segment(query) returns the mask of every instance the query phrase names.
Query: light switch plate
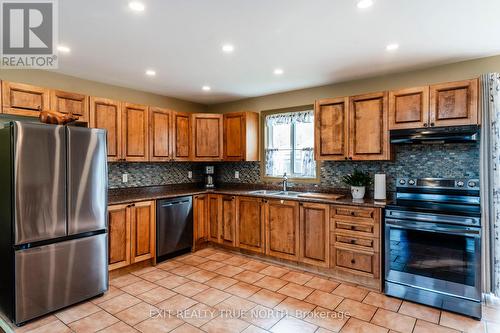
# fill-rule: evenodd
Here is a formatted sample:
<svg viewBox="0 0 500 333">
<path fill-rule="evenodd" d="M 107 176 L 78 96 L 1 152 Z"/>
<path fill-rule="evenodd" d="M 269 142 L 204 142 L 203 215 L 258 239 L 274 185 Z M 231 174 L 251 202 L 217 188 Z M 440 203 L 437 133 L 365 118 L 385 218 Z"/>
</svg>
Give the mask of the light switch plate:
<svg viewBox="0 0 500 333">
<path fill-rule="evenodd" d="M 122 181 L 123 183 L 127 183 L 128 181 L 128 175 L 129 174 L 126 173 L 122 174 Z"/>
<path fill-rule="evenodd" d="M 192 171 L 188 171 L 188 178 L 191 179 L 192 179 Z"/>
<path fill-rule="evenodd" d="M 240 175 L 239 171 L 235 171 L 234 177 L 236 178 L 234 179 L 240 179 Z"/>
</svg>

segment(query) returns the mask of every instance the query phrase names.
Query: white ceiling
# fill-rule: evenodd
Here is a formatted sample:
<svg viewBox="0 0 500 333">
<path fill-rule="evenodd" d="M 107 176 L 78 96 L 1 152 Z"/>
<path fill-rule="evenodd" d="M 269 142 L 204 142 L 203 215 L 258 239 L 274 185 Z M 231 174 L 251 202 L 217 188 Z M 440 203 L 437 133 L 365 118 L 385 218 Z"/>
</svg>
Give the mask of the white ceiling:
<svg viewBox="0 0 500 333">
<path fill-rule="evenodd" d="M 59 4 L 60 18 L 60 43 L 71 47 L 71 54 L 61 55 L 59 72 L 79 77 L 209 104 L 343 81 L 393 72 L 481 57 L 500 53 L 500 0 L 376 0 L 373 7 L 363 10 L 358 9 L 354 0 L 143 0 L 145 12 L 132 12 L 128 6 L 128 0 L 60 0 Z M 231 54 L 224 54 L 220 47 L 227 42 L 234 44 L 236 50 Z M 393 41 L 400 44 L 399 50 L 387 53 L 385 46 Z M 275 76 L 272 71 L 279 66 L 286 72 L 280 76 Z M 154 77 L 147 77 L 144 73 L 150 67 L 158 74 Z M 202 92 L 202 85 L 211 85 L 211 92 Z"/>
</svg>

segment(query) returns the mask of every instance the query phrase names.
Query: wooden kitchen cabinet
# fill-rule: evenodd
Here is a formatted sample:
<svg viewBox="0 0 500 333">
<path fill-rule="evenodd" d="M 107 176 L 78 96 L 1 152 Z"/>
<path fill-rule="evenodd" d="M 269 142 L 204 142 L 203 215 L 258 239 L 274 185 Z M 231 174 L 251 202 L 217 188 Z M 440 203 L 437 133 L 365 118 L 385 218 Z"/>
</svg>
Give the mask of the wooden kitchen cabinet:
<svg viewBox="0 0 500 333">
<path fill-rule="evenodd" d="M 109 239 L 108 241 L 109 245 L 108 256 L 109 270 L 116 269 L 130 265 L 131 261 L 131 232 L 130 214 L 127 203 L 122 205 L 114 205 L 108 207 L 108 225 L 109 231 L 108 235 Z"/>
<path fill-rule="evenodd" d="M 178 161 L 187 161 L 191 160 L 191 137 L 192 135 L 191 114 L 187 113 L 177 112 L 172 112 L 172 154 L 173 160 Z"/>
<path fill-rule="evenodd" d="M 122 103 L 122 118 L 123 152 L 123 157 L 126 161 L 137 162 L 149 160 L 149 142 L 148 107 L 144 105 L 128 103 Z"/>
<path fill-rule="evenodd" d="M 47 111 L 50 107 L 50 102 L 49 89 L 32 85 L 7 81 L 2 81 L 2 112 L 6 114 L 35 117 L 39 117 L 40 111 Z"/>
<path fill-rule="evenodd" d="M 235 196 L 223 195 L 220 200 L 221 210 L 220 219 L 221 217 L 220 226 L 220 243 L 223 244 L 234 247 L 236 243 L 236 200 Z"/>
<path fill-rule="evenodd" d="M 172 113 L 170 110 L 156 107 L 149 107 L 149 151 L 150 161 L 170 161 L 172 158 L 172 150 L 173 148 L 171 143 L 172 135 Z"/>
<path fill-rule="evenodd" d="M 193 161 L 220 161 L 223 157 L 223 115 L 215 114 L 192 114 L 192 133 Z"/>
<path fill-rule="evenodd" d="M 430 86 L 430 126 L 446 126 L 469 125 L 474 125 L 479 123 L 478 114 L 478 79 L 467 80 L 433 85 Z"/>
<path fill-rule="evenodd" d="M 104 98 L 96 97 L 90 97 L 90 122 L 92 128 L 103 128 L 107 130 L 107 147 L 108 161 L 123 161 L 122 152 L 122 121 L 121 102 Z"/>
<path fill-rule="evenodd" d="M 236 247 L 260 253 L 265 253 L 265 219 L 263 199 L 254 197 L 237 197 L 236 202 Z"/>
<path fill-rule="evenodd" d="M 347 158 L 348 154 L 348 144 L 349 124 L 348 119 L 349 101 L 347 97 L 330 99 L 324 99 L 316 101 L 315 106 L 315 160 L 343 160 Z"/>
<path fill-rule="evenodd" d="M 69 92 L 58 90 L 50 90 L 50 110 L 59 112 L 67 114 L 71 114 L 79 117 L 78 121 L 89 122 L 89 97 L 85 95 L 76 93 Z"/>
<path fill-rule="evenodd" d="M 299 203 L 295 201 L 271 199 L 273 200 L 267 200 L 266 207 L 266 254 L 272 256 L 279 258 L 297 261 L 299 257 Z"/>
<path fill-rule="evenodd" d="M 300 203 L 300 244 L 299 260 L 302 262 L 318 266 L 328 267 L 330 263 L 329 260 L 329 222 L 329 204 L 305 203 Z"/>
<path fill-rule="evenodd" d="M 388 124 L 387 99 L 388 95 L 386 92 L 380 92 L 350 97 L 349 154 L 349 159 L 356 160 L 390 160 L 390 150 Z"/>
<path fill-rule="evenodd" d="M 208 225 L 209 223 L 208 232 L 208 240 L 215 243 L 221 243 L 221 208 L 222 210 L 221 201 L 221 196 L 216 194 L 208 194 Z"/>
<path fill-rule="evenodd" d="M 252 112 L 236 112 L 223 115 L 224 139 L 223 145 L 224 149 L 224 160 L 231 161 L 259 161 L 259 117 L 258 113 Z"/>
<path fill-rule="evenodd" d="M 208 240 L 208 213 L 209 195 L 205 194 L 202 194 L 194 196 L 193 211 L 193 222 L 194 226 L 193 231 L 193 235 L 194 239 L 193 244 L 193 249 L 195 250 L 203 246 Z"/>
<path fill-rule="evenodd" d="M 418 87 L 389 91 L 389 130 L 427 127 L 429 123 L 429 86 L 421 86 L 423 87 Z"/>
</svg>

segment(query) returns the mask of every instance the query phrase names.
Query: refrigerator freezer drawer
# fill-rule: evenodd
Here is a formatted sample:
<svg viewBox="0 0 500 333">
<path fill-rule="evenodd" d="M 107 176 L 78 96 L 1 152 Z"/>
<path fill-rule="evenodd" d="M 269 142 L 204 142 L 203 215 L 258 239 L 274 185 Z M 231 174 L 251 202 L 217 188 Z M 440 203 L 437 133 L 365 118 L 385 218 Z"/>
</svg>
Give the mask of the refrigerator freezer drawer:
<svg viewBox="0 0 500 333">
<path fill-rule="evenodd" d="M 98 295 L 106 291 L 108 283 L 107 258 L 107 234 L 100 234 L 94 236 L 18 251 L 15 254 L 16 289 L 15 294 L 15 323 L 19 324 L 29 320 Z"/>
</svg>

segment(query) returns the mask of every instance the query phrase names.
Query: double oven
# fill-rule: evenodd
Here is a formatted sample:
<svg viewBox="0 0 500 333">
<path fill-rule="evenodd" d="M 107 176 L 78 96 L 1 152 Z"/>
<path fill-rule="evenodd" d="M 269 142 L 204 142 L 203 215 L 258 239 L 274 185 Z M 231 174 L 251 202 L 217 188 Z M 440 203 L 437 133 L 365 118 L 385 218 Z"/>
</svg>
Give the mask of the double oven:
<svg viewBox="0 0 500 333">
<path fill-rule="evenodd" d="M 479 181 L 475 179 L 433 179 L 429 178 L 417 179 L 402 178 L 397 180 L 396 204 L 388 205 L 385 212 L 385 294 L 463 314 L 477 318 L 481 318 L 481 234 Z"/>
</svg>

